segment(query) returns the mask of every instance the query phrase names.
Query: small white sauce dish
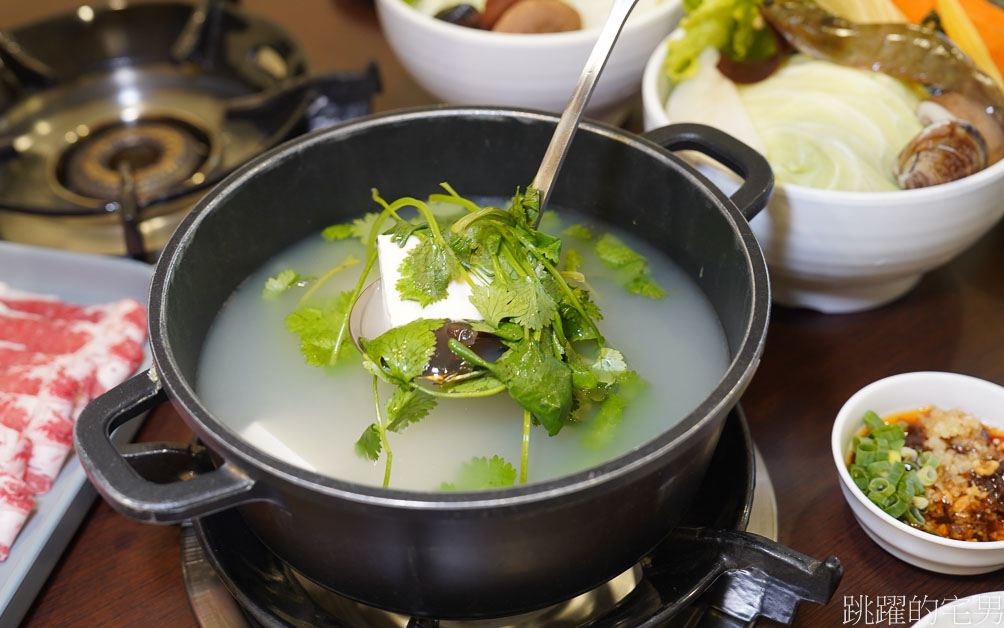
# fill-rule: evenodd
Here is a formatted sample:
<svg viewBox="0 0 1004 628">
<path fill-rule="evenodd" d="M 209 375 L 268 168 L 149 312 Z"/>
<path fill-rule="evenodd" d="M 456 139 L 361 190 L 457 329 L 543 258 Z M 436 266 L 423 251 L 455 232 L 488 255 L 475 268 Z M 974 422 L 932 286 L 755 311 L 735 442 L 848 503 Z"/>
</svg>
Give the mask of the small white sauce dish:
<svg viewBox="0 0 1004 628">
<path fill-rule="evenodd" d="M 950 372 L 914 372 L 894 375 L 871 383 L 852 395 L 840 409 L 834 422 L 831 437 L 832 456 L 839 475 L 841 491 L 862 528 L 880 547 L 909 564 L 938 573 L 961 575 L 987 573 L 1004 567 L 1004 541 L 984 542 L 969 542 L 945 538 L 916 529 L 886 514 L 855 485 L 845 464 L 852 439 L 863 427 L 862 417 L 869 409 L 882 416 L 928 406 L 935 406 L 945 410 L 958 409 L 976 416 L 988 427 L 1004 429 L 1004 386 L 974 377 Z"/>
<path fill-rule="evenodd" d="M 949 262 L 981 238 L 1004 214 L 1004 159 L 987 168 L 967 177 L 944 184 L 909 190 L 874 192 L 833 191 L 777 182 L 768 207 L 750 222 L 769 265 L 773 302 L 792 307 L 804 307 L 831 314 L 868 310 L 889 303 L 910 291 L 925 273 Z M 670 120 L 665 107 L 671 86 L 662 69 L 669 37 L 657 45 L 647 63 L 641 84 L 645 130 L 684 120 Z M 728 193 L 738 185 L 723 169 L 701 163 L 698 169 Z"/>
</svg>

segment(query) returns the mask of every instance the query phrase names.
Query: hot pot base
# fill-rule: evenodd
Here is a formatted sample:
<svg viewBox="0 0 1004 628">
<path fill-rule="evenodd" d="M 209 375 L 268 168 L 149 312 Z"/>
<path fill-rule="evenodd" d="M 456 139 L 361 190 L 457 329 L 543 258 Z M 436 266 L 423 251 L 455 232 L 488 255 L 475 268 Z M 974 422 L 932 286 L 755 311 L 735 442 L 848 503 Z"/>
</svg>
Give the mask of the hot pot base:
<svg viewBox="0 0 1004 628">
<path fill-rule="evenodd" d="M 440 625 L 436 619 L 406 617 L 366 606 L 316 585 L 273 555 L 260 543 L 235 509 L 196 520 L 182 531 L 182 567 L 193 610 L 202 628 L 221 626 L 364 626 L 373 628 Z M 723 586 L 714 586 L 695 602 L 690 597 L 700 593 L 701 570 L 675 569 L 664 557 L 675 552 L 661 552 L 659 547 L 631 569 L 598 588 L 556 606 L 515 617 L 493 620 L 443 622 L 442 626 L 477 626 L 481 628 L 508 626 L 571 626 L 589 625 L 598 628 L 627 620 L 631 626 L 684 625 L 703 617 L 702 626 L 738 626 L 750 623 L 713 607 L 725 607 Z M 771 481 L 761 459 L 754 463 L 755 451 L 740 408 L 731 412 L 699 494 L 710 497 L 694 504 L 683 525 L 749 531 L 775 540 L 777 535 L 777 513 Z"/>
</svg>

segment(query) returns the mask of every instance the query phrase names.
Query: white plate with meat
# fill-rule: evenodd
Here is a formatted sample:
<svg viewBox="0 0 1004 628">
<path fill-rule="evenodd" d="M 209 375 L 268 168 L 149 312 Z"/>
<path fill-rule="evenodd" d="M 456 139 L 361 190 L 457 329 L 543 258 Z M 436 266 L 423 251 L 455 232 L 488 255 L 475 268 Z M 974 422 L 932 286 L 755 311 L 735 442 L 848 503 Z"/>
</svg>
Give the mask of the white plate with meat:
<svg viewBox="0 0 1004 628">
<path fill-rule="evenodd" d="M 60 370 L 61 382 L 68 370 L 81 371 L 79 354 L 88 348 L 84 379 L 80 379 L 69 403 L 63 410 L 64 399 L 45 404 L 55 415 L 68 414 L 71 423 L 90 397 L 133 372 L 148 365 L 150 360 L 145 341 L 145 308 L 153 267 L 137 261 L 62 251 L 0 241 L 0 403 L 27 398 L 33 391 L 17 389 L 26 380 L 18 373 L 52 371 L 55 365 L 73 364 L 73 369 Z M 35 418 L 23 426 L 24 432 L 52 432 L 57 422 L 62 426 L 63 437 L 45 443 L 45 438 L 32 438 L 32 458 L 24 457 L 26 486 L 32 487 L 26 503 L 33 502 L 27 520 L 9 548 L 9 556 L 0 563 L 0 625 L 18 624 L 91 505 L 96 495 L 75 455 L 49 451 L 73 428 L 64 416 L 39 427 Z M 131 345 L 141 342 L 141 355 L 133 345 L 130 359 L 123 360 L 119 339 L 110 332 L 127 334 Z M 10 437 L 12 423 L 7 413 L 6 424 L 0 426 Z M 9 520 L 17 514 L 8 509 L 0 514 Z M 141 422 L 134 422 L 124 428 L 134 432 Z M 37 295 L 47 295 L 58 300 L 31 298 Z"/>
</svg>

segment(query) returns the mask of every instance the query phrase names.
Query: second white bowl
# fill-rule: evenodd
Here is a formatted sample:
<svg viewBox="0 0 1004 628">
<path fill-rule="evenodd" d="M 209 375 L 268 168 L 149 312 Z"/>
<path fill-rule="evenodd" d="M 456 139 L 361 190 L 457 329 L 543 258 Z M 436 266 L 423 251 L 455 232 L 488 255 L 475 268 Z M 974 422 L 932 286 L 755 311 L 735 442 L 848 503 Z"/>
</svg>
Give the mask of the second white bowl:
<svg viewBox="0 0 1004 628">
<path fill-rule="evenodd" d="M 401 63 L 422 87 L 447 103 L 510 106 L 559 111 L 568 103 L 574 85 L 599 34 L 599 25 L 577 31 L 541 34 L 499 33 L 455 25 L 429 16 L 400 0 L 376 0 L 377 13 L 386 38 Z M 675 28 L 682 14 L 681 0 L 639 0 L 621 33 L 587 107 L 585 115 L 606 120 L 618 119 L 633 97 L 639 93 L 643 69 L 653 47 Z"/>
<path fill-rule="evenodd" d="M 1004 160 L 980 172 L 950 183 L 925 188 L 887 192 L 850 192 L 819 189 L 777 182 L 769 207 L 750 223 L 766 256 L 771 275 L 774 302 L 832 313 L 864 310 L 880 306 L 905 294 L 927 272 L 950 261 L 980 238 L 1004 215 Z M 670 120 L 664 108 L 671 88 L 662 68 L 666 47 L 666 39 L 654 49 L 645 68 L 642 92 L 645 130 L 684 120 Z M 731 176 L 712 166 L 700 165 L 701 170 L 727 192 L 737 186 Z"/>
</svg>

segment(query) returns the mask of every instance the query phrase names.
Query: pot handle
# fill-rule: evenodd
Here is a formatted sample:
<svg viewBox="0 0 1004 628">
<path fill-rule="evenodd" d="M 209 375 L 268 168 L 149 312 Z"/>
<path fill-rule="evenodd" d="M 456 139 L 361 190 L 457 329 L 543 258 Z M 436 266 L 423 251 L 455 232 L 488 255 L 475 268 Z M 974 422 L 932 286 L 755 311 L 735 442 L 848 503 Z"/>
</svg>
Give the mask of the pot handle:
<svg viewBox="0 0 1004 628">
<path fill-rule="evenodd" d="M 157 483 L 141 477 L 134 467 L 141 459 L 144 466 L 157 466 L 152 459 L 163 455 L 166 464 L 176 469 L 178 454 L 191 456 L 193 470 L 205 463 L 197 459 L 198 451 L 190 448 L 187 455 L 182 448 L 161 444 L 153 447 L 148 443 L 122 445 L 122 452 L 113 444 L 111 434 L 117 427 L 165 401 L 167 397 L 153 369 L 136 375 L 93 400 L 80 415 L 74 429 L 74 445 L 84 470 L 98 491 L 111 506 L 121 513 L 138 520 L 154 523 L 176 523 L 222 510 L 262 497 L 256 495 L 256 482 L 229 464 L 184 481 Z"/>
<path fill-rule="evenodd" d="M 728 168 L 744 179 L 742 185 L 730 197 L 748 222 L 765 207 L 773 190 L 774 178 L 772 170 L 766 159 L 757 151 L 723 131 L 706 125 L 693 123 L 676 123 L 646 132 L 642 136 L 671 151 L 694 150 L 712 158 Z"/>
<path fill-rule="evenodd" d="M 799 602 L 806 601 L 824 605 L 830 601 L 842 578 L 843 569 L 838 557 L 832 556 L 820 561 L 759 535 L 747 532 L 701 528 L 676 528 L 656 551 L 650 564 L 645 569 L 645 577 L 655 580 L 680 577 L 681 572 L 688 572 L 688 581 L 697 578 L 703 585 L 697 589 L 704 592 L 701 603 L 729 617 L 741 620 L 737 625 L 745 625 L 760 616 L 786 624 L 791 623 Z"/>
</svg>

